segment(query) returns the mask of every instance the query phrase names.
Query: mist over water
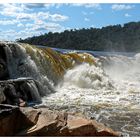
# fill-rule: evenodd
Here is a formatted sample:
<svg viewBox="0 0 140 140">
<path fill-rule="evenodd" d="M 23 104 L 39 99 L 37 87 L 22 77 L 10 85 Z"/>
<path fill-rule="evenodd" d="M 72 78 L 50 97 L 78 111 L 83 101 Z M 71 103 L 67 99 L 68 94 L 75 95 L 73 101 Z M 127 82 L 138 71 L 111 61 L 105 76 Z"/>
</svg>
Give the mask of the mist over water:
<svg viewBox="0 0 140 140">
<path fill-rule="evenodd" d="M 56 93 L 43 98 L 43 103 L 56 109 L 63 109 L 68 111 L 75 112 L 73 111 L 81 112 L 85 115 L 90 118 L 94 118 L 100 122 L 102 122 L 115 130 L 121 131 L 123 135 L 128 136 L 140 136 L 140 118 L 139 120 L 140 115 L 139 111 L 140 105 L 140 70 L 139 72 L 140 66 L 140 54 L 137 54 L 133 57 L 129 57 L 120 55 L 110 56 L 105 56 L 98 58 L 94 58 L 97 65 L 91 65 L 84 63 L 72 69 L 67 71 L 62 82 L 58 85 L 56 89 Z"/>
</svg>

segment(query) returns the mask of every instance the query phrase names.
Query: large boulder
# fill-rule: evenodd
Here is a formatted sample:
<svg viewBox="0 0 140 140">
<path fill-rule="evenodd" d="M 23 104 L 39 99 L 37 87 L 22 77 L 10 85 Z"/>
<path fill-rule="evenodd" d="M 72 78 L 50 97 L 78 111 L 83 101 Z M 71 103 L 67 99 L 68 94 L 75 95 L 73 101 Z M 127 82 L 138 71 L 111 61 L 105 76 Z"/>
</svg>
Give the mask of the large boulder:
<svg viewBox="0 0 140 140">
<path fill-rule="evenodd" d="M 61 135 L 60 130 L 60 129 L 66 125 L 67 113 L 55 111 L 52 111 L 45 108 L 37 109 L 27 108 L 29 109 L 23 108 L 21 108 L 22 111 L 27 117 L 31 122 L 35 122 L 36 119 L 36 124 L 30 128 L 23 131 L 18 134 L 18 135 L 23 136 L 59 136 Z"/>
<path fill-rule="evenodd" d="M 4 102 L 6 99 L 6 97 L 4 93 L 3 92 L 2 88 L 0 86 L 0 104 Z"/>
<path fill-rule="evenodd" d="M 49 110 L 46 108 L 35 109 L 31 107 L 25 107 L 19 108 L 18 106 L 4 105 L 0 104 L 0 136 L 120 136 L 120 133 L 116 132 L 111 129 L 106 127 L 102 124 L 97 122 L 94 120 L 90 120 L 83 117 L 79 116 L 72 115 L 68 113 L 60 111 L 55 111 Z"/>
<path fill-rule="evenodd" d="M 40 92 L 38 89 L 38 86 L 34 80 L 30 78 L 24 78 L 20 79 L 10 80 L 0 81 L 0 103 L 8 104 L 12 105 L 23 106 L 28 105 L 28 103 L 41 103 L 41 99 Z"/>
<path fill-rule="evenodd" d="M 106 127 L 102 124 L 97 122 L 94 120 L 90 120 L 80 116 L 77 116 L 71 115 L 65 112 L 52 111 L 45 108 L 37 109 L 28 108 L 28 110 L 24 108 L 21 109 L 30 121 L 36 123 L 32 127 L 22 131 L 16 135 L 23 136 L 120 136 L 120 133 L 116 132 L 111 129 Z"/>
<path fill-rule="evenodd" d="M 84 118 L 80 116 L 76 116 L 68 115 L 67 121 L 67 125 L 60 130 L 63 136 L 119 136 L 119 133 L 114 131 L 111 129 L 106 127 L 102 124 L 95 121 L 96 120 L 91 120 Z"/>
<path fill-rule="evenodd" d="M 32 126 L 33 125 L 35 124 L 29 120 L 28 119 L 20 110 L 19 107 L 15 106 L 7 105 L 0 104 L 0 136 L 12 136 L 17 135 L 15 134 L 22 130 Z"/>
</svg>

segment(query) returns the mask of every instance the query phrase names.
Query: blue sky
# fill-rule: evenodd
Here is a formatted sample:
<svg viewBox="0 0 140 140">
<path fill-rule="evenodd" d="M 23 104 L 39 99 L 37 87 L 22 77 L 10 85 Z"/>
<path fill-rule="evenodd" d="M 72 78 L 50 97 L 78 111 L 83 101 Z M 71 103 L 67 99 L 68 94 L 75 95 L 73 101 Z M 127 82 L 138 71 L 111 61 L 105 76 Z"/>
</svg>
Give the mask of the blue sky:
<svg viewBox="0 0 140 140">
<path fill-rule="evenodd" d="M 140 21 L 140 4 L 132 3 L 126 4 L 118 4 L 120 3 L 112 4 L 99 4 L 89 3 L 85 4 L 81 3 L 77 4 L 66 4 L 68 3 L 62 4 L 54 4 L 48 3 L 50 4 L 38 3 L 23 3 L 25 4 L 18 3 L 14 4 L 16 3 L 9 4 L 11 3 L 7 3 L 3 4 L 0 4 L 0 40 L 12 40 L 12 41 L 18 38 L 25 38 L 42 34 L 50 32 L 61 32 L 65 30 L 85 28 L 95 27 L 96 28 L 100 28 L 105 26 L 118 24 L 122 24 L 133 21 Z"/>
</svg>

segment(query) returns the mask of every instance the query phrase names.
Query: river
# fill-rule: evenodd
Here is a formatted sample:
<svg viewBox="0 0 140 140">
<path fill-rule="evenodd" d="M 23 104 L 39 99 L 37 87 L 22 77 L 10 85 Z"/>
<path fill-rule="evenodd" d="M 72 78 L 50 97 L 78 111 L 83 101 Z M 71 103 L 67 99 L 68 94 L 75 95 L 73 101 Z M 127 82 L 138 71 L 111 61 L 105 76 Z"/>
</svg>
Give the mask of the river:
<svg viewBox="0 0 140 140">
<path fill-rule="evenodd" d="M 76 67 L 72 69 L 67 71 L 64 77 L 63 81 L 60 82 L 56 88 L 56 92 L 47 96 L 43 98 L 43 104 L 51 108 L 68 111 L 73 113 L 74 112 L 80 113 L 85 115 L 86 117 L 95 119 L 100 122 L 104 123 L 107 126 L 117 131 L 121 131 L 123 136 L 140 136 L 140 70 L 139 72 L 140 66 L 140 54 L 132 53 L 122 53 L 118 52 L 118 53 L 112 52 L 114 53 L 104 52 L 91 52 L 87 52 L 93 54 L 93 56 L 97 56 L 95 58 L 98 65 L 96 66 L 91 66 L 88 64 L 83 64 Z M 58 50 L 62 51 L 66 54 L 66 50 Z"/>
<path fill-rule="evenodd" d="M 61 54 L 56 52 L 50 49 L 47 49 L 41 46 L 33 46 L 26 44 L 22 44 L 7 42 L 2 42 L 0 47 L 3 47 L 3 52 L 5 52 L 7 65 L 9 73 L 9 79 L 16 79 L 25 77 L 30 77 L 35 80 L 38 84 L 39 91 L 34 93 L 39 94 L 42 100 L 42 104 L 38 106 L 45 105 L 51 109 L 64 110 L 73 113 L 84 114 L 87 118 L 94 119 L 117 131 L 121 131 L 123 136 L 140 136 L 140 53 L 132 53 L 110 52 L 98 52 L 86 51 L 66 50 L 52 48 L 56 50 L 63 53 Z M 30 82 L 28 86 L 33 87 Z M 75 52 L 69 54 L 68 52 Z M 80 54 L 82 52 L 86 54 Z M 91 55 L 87 54 L 88 53 L 93 54 Z"/>
</svg>

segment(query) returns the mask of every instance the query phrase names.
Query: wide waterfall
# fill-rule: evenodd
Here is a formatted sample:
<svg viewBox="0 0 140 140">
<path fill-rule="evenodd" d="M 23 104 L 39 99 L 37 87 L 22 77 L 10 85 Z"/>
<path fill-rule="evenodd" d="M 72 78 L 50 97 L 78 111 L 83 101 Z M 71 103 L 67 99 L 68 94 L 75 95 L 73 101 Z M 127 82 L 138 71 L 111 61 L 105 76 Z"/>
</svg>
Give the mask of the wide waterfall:
<svg viewBox="0 0 140 140">
<path fill-rule="evenodd" d="M 114 54 L 112 55 L 101 55 L 96 57 L 93 55 L 84 52 L 82 53 L 71 51 L 61 53 L 50 48 L 39 47 L 26 44 L 19 43 L 5 42 L 1 42 L 0 45 L 0 64 L 3 64 L 0 68 L 0 79 L 3 80 L 12 79 L 16 79 L 23 80 L 24 78 L 33 79 L 23 84 L 24 88 L 28 87 L 28 89 L 32 94 L 31 96 L 36 100 L 42 100 L 42 104 L 38 105 L 38 107 L 43 105 L 52 109 L 63 110 L 80 113 L 86 116 L 86 117 L 95 119 L 114 129 L 114 130 L 121 131 L 123 135 L 130 136 L 140 136 L 140 70 L 140 54 L 135 54 L 134 56 Z M 6 67 L 7 64 L 7 68 L 4 73 L 2 67 Z M 4 66 L 4 60 L 6 60 L 6 64 Z"/>
<path fill-rule="evenodd" d="M 63 75 L 65 74 L 68 69 L 70 69 L 76 65 L 77 65 L 84 62 L 88 62 L 89 64 L 93 64 L 95 63 L 93 57 L 90 55 L 85 53 L 81 54 L 72 53 L 65 54 L 59 53 L 49 48 L 40 48 L 40 49 L 35 46 L 32 46 L 27 44 L 23 44 L 7 42 L 1 42 L 0 46 L 1 48 L 1 57 L 4 53 L 5 54 L 5 58 L 1 58 L 1 61 L 5 59 L 6 62 L 9 79 L 16 79 L 28 77 L 32 78 L 37 81 L 35 82 L 37 83 L 40 90 L 40 95 L 43 96 L 47 95 L 51 93 L 55 92 L 55 85 L 56 85 L 63 79 Z"/>
</svg>

